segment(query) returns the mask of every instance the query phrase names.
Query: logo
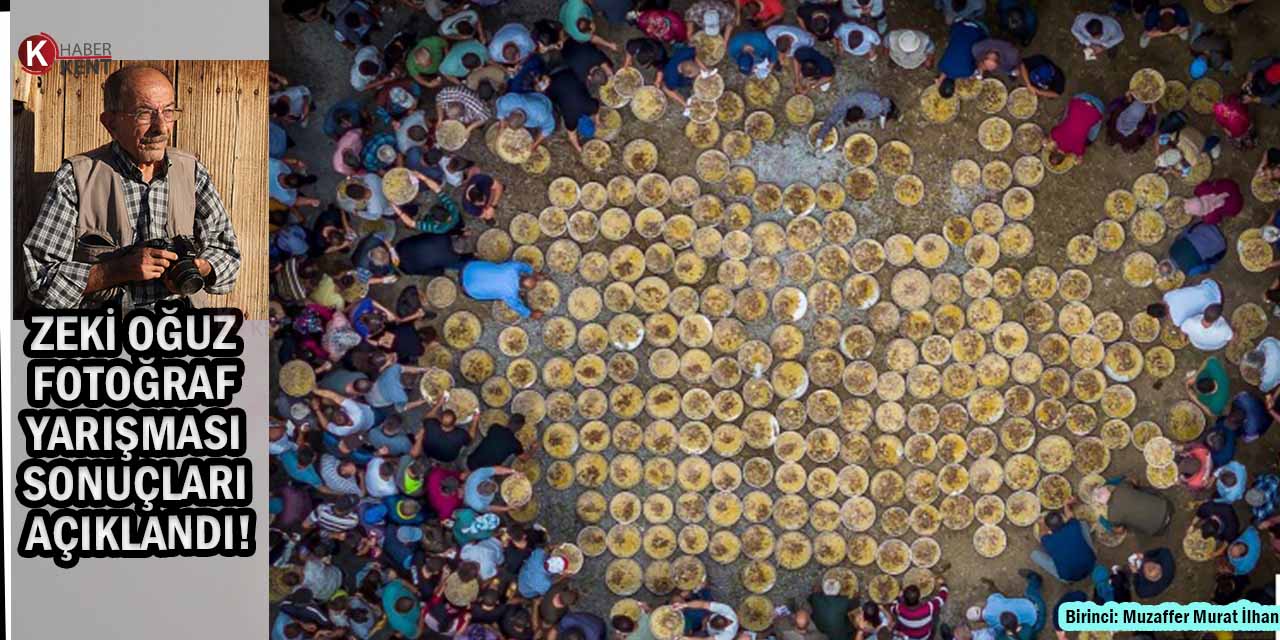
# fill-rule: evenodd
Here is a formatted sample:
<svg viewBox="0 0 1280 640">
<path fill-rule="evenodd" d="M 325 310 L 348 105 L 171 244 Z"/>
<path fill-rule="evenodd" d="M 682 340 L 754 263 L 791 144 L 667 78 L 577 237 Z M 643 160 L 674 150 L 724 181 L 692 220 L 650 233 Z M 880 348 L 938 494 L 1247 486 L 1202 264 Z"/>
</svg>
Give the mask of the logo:
<svg viewBox="0 0 1280 640">
<path fill-rule="evenodd" d="M 57 44 L 51 36 L 43 32 L 26 38 L 19 44 L 18 56 L 20 64 L 25 72 L 35 75 L 42 75 L 51 70 L 57 59 Z"/>
<path fill-rule="evenodd" d="M 110 70 L 111 44 L 107 42 L 88 42 L 60 45 L 49 34 L 42 32 L 28 37 L 19 43 L 18 58 L 20 65 L 25 72 L 34 75 L 45 75 L 57 65 L 61 74 L 71 73 L 76 76 Z"/>
</svg>

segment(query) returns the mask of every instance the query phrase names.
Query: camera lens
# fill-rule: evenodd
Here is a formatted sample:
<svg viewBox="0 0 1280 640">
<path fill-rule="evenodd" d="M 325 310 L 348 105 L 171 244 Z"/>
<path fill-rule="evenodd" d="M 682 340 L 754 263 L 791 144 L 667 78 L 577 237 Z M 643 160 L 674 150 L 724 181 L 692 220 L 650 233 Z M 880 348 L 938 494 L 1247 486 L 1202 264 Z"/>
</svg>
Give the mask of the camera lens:
<svg viewBox="0 0 1280 640">
<path fill-rule="evenodd" d="M 190 296 L 201 290 L 205 284 L 204 279 L 201 275 L 199 269 L 194 260 L 187 259 L 179 261 L 171 266 L 170 279 L 175 289 L 182 295 Z"/>
</svg>

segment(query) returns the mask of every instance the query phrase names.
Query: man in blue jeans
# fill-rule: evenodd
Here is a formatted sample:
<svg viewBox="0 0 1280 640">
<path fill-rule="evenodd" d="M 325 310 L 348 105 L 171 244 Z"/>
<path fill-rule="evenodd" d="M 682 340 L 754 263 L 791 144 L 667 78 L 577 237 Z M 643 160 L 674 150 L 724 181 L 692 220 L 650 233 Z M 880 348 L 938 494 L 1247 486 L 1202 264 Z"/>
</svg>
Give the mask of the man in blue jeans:
<svg viewBox="0 0 1280 640">
<path fill-rule="evenodd" d="M 1089 576 L 1096 562 L 1096 554 L 1091 540 L 1088 526 L 1074 516 L 1068 503 L 1061 512 L 1054 511 L 1048 514 L 1035 525 L 1035 534 L 1040 537 L 1040 548 L 1032 551 L 1030 557 L 1035 564 L 1055 578 L 1066 583 L 1076 582 Z M 1042 525 L 1049 529 L 1048 533 L 1042 535 Z"/>
</svg>

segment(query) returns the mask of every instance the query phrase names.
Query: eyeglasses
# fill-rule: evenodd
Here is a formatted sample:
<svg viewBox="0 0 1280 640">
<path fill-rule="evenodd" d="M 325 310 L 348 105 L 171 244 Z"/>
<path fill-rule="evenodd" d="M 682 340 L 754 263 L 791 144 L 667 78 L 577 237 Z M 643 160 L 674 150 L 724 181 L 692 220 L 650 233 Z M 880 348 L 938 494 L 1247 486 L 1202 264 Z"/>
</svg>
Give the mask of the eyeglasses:
<svg viewBox="0 0 1280 640">
<path fill-rule="evenodd" d="M 165 122 L 174 122 L 178 120 L 183 110 L 176 108 L 170 107 L 162 110 L 144 108 L 133 112 L 115 112 L 119 114 L 130 116 L 140 125 L 146 125 L 152 122 L 156 114 L 160 115 Z"/>
</svg>

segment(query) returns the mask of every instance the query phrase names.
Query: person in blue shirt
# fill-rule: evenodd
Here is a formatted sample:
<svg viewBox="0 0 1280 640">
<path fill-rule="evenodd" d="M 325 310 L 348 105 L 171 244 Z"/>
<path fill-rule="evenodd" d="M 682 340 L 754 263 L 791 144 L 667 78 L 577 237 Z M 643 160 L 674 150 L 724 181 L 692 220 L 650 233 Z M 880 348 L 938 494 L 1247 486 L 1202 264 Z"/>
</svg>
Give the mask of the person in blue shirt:
<svg viewBox="0 0 1280 640">
<path fill-rule="evenodd" d="M 1026 592 L 1028 600 L 1034 603 L 1035 617 L 1031 622 L 1025 622 L 1012 611 L 1006 611 L 1001 614 L 998 632 L 994 635 L 995 640 L 1035 640 L 1047 622 L 1046 607 L 1041 593 L 1042 579 L 1039 574 L 1025 570 L 1018 570 L 1027 580 L 1028 584 Z"/>
<path fill-rule="evenodd" d="M 1247 471 L 1243 464 L 1234 460 L 1229 462 L 1221 468 L 1215 468 L 1214 472 L 1217 501 L 1229 504 L 1233 503 L 1243 497 L 1247 486 Z"/>
<path fill-rule="evenodd" d="M 1178 2 L 1166 5 L 1152 5 L 1146 11 L 1143 17 L 1144 31 L 1140 38 L 1139 46 L 1145 49 L 1153 38 L 1168 36 L 1176 36 L 1185 41 L 1189 38 L 1191 22 L 1187 9 Z"/>
<path fill-rule="evenodd" d="M 382 593 L 382 606 L 386 615 L 388 626 L 394 631 L 412 640 L 421 636 L 424 629 L 424 620 L 421 614 L 421 603 L 415 589 L 402 580 L 396 579 L 384 586 Z"/>
<path fill-rule="evenodd" d="M 830 87 L 835 74 L 835 69 L 831 59 L 823 54 L 813 47 L 802 47 L 795 50 L 791 57 L 797 93 L 807 93 L 815 88 L 826 92 Z"/>
<path fill-rule="evenodd" d="M 497 478 L 515 473 L 513 469 L 501 466 L 481 467 L 466 474 L 463 489 L 463 497 L 465 505 L 479 513 L 500 513 L 509 511 L 509 506 L 494 503 L 498 493 L 498 485 Z"/>
<path fill-rule="evenodd" d="M 1252 572 L 1257 565 L 1261 555 L 1261 538 L 1257 528 L 1250 526 L 1239 537 L 1228 546 L 1224 556 L 1223 569 L 1232 572 L 1236 575 L 1246 575 Z"/>
<path fill-rule="evenodd" d="M 1230 408 L 1226 414 L 1217 420 L 1217 424 L 1239 436 L 1242 441 L 1246 443 L 1255 441 L 1267 432 L 1273 423 L 1273 419 L 1267 409 L 1264 399 L 1256 393 L 1249 391 L 1244 391 L 1237 394 L 1232 398 Z"/>
<path fill-rule="evenodd" d="M 552 135 L 556 128 L 556 118 L 553 106 L 549 98 L 543 94 L 534 92 L 524 93 L 509 92 L 500 97 L 495 104 L 499 128 L 528 128 L 533 134 L 533 143 L 531 147 L 535 149 L 548 137 Z"/>
<path fill-rule="evenodd" d="M 935 81 L 939 88 L 939 94 L 946 99 L 954 94 L 956 80 L 975 76 L 976 64 L 972 51 L 974 45 L 988 36 L 988 30 L 982 23 L 970 20 L 960 20 L 951 25 L 948 44 L 937 66 L 940 74 Z"/>
<path fill-rule="evenodd" d="M 727 56 L 736 62 L 741 72 L 745 74 L 752 74 L 760 78 L 766 77 L 778 60 L 778 53 L 776 47 L 763 31 L 744 31 L 735 34 L 730 38 L 727 49 Z"/>
<path fill-rule="evenodd" d="M 697 60 L 695 48 L 682 44 L 674 46 L 664 65 L 658 72 L 655 79 L 655 85 L 661 88 L 664 93 L 681 105 L 685 105 L 692 89 L 693 81 L 704 68 L 701 62 Z"/>
<path fill-rule="evenodd" d="M 1061 512 L 1055 511 L 1048 514 L 1035 525 L 1035 532 L 1040 538 L 1040 547 L 1031 553 L 1031 560 L 1038 566 L 1060 581 L 1070 583 L 1089 577 L 1096 562 L 1096 556 L 1090 536 L 1088 526 L 1073 516 L 1069 504 Z M 1050 530 L 1047 534 L 1041 535 L 1042 524 Z"/>
<path fill-rule="evenodd" d="M 390 523 L 401 526 L 407 526 L 420 525 L 426 522 L 428 514 L 422 509 L 422 505 L 419 501 L 412 498 L 400 495 L 384 497 L 383 502 L 387 509 L 387 519 Z"/>
<path fill-rule="evenodd" d="M 323 480 L 314 465 L 317 456 L 314 450 L 305 447 L 287 451 L 279 456 L 281 466 L 289 477 L 295 481 L 318 489 L 323 486 Z"/>
<path fill-rule="evenodd" d="M 1225 465 L 1234 458 L 1237 440 L 1236 430 L 1225 423 L 1228 417 L 1220 417 L 1214 426 L 1205 437 L 1205 442 L 1210 450 L 1212 462 L 1215 468 Z"/>
<path fill-rule="evenodd" d="M 461 280 L 463 291 L 471 298 L 481 301 L 501 300 L 522 317 L 536 320 L 542 318 L 542 312 L 530 310 L 520 296 L 522 292 L 531 290 L 546 276 L 535 271 L 526 263 L 515 261 L 497 263 L 480 260 L 469 261 L 462 269 Z"/>
<path fill-rule="evenodd" d="M 532 551 L 521 567 L 517 577 L 518 590 L 521 596 L 528 598 L 537 598 L 548 592 L 558 578 L 562 576 L 567 566 L 566 560 L 562 557 L 557 555 L 549 555 L 545 548 L 539 548 Z"/>
</svg>

